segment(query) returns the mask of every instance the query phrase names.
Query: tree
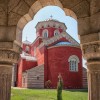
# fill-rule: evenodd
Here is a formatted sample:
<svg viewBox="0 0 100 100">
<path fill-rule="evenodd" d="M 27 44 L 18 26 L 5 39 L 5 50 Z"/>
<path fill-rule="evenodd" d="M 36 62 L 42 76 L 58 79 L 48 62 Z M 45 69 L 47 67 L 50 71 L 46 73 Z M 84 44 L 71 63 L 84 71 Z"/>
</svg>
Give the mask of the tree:
<svg viewBox="0 0 100 100">
<path fill-rule="evenodd" d="M 57 100 L 62 100 L 62 95 L 63 83 L 61 74 L 60 73 L 58 77 L 59 79 L 57 86 Z"/>
</svg>

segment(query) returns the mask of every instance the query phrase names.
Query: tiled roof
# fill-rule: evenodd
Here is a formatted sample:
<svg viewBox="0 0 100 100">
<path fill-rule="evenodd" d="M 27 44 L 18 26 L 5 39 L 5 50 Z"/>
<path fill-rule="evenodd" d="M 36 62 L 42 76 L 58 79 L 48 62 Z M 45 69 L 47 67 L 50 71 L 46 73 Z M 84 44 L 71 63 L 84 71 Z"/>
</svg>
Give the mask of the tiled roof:
<svg viewBox="0 0 100 100">
<path fill-rule="evenodd" d="M 21 58 L 24 59 L 28 60 L 29 61 L 37 61 L 36 57 L 29 55 L 23 52 L 21 55 Z"/>
<path fill-rule="evenodd" d="M 65 38 L 69 41 L 70 45 L 80 47 L 79 43 L 71 37 L 68 33 L 64 32 L 63 33 L 53 37 L 46 40 L 42 40 L 44 41 L 39 45 L 39 49 L 40 48 L 45 45 L 46 46 L 47 46 L 55 42 L 56 41 L 60 40 L 59 39 L 64 37 Z"/>
<path fill-rule="evenodd" d="M 22 42 L 25 44 L 32 44 L 30 41 L 26 40 Z"/>
</svg>

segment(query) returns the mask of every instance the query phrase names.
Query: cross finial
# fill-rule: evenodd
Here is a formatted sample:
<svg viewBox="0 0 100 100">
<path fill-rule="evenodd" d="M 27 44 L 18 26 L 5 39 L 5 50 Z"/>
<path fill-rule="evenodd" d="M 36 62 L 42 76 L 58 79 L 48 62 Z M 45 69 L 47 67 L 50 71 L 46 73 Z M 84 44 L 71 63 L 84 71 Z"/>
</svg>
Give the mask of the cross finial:
<svg viewBox="0 0 100 100">
<path fill-rule="evenodd" d="M 50 15 L 51 19 L 53 18 L 52 14 L 51 17 Z"/>
</svg>

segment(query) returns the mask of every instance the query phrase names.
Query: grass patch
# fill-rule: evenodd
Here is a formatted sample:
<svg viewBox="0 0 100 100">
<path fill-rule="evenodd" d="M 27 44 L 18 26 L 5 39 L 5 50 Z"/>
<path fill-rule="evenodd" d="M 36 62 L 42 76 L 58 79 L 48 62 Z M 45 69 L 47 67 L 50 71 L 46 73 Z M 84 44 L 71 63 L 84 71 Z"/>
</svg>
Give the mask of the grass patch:
<svg viewBox="0 0 100 100">
<path fill-rule="evenodd" d="M 12 89 L 11 98 L 11 100 L 57 100 L 57 91 L 53 89 L 54 90 L 47 89 L 49 90 L 45 89 Z M 87 100 L 88 99 L 87 94 L 87 90 L 63 90 L 62 93 L 63 100 Z"/>
</svg>

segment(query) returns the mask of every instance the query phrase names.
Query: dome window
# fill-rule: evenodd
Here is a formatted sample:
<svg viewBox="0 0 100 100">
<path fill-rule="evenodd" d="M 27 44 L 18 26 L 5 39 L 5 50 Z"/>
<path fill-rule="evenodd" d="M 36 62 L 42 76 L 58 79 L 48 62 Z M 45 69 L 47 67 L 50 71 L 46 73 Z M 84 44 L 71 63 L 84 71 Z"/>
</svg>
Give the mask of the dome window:
<svg viewBox="0 0 100 100">
<path fill-rule="evenodd" d="M 55 25 L 52 26 L 55 27 Z"/>
<path fill-rule="evenodd" d="M 41 27 L 44 28 L 44 26 Z"/>
<path fill-rule="evenodd" d="M 28 53 L 29 53 L 30 48 L 28 47 L 30 46 L 26 46 L 25 50 L 27 54 Z"/>
<path fill-rule="evenodd" d="M 48 38 L 48 30 L 46 28 L 44 31 L 43 29 L 42 35 L 44 38 Z"/>
<path fill-rule="evenodd" d="M 55 30 L 54 32 L 54 36 L 59 35 L 60 31 L 59 33 L 59 30 Z"/>
</svg>

